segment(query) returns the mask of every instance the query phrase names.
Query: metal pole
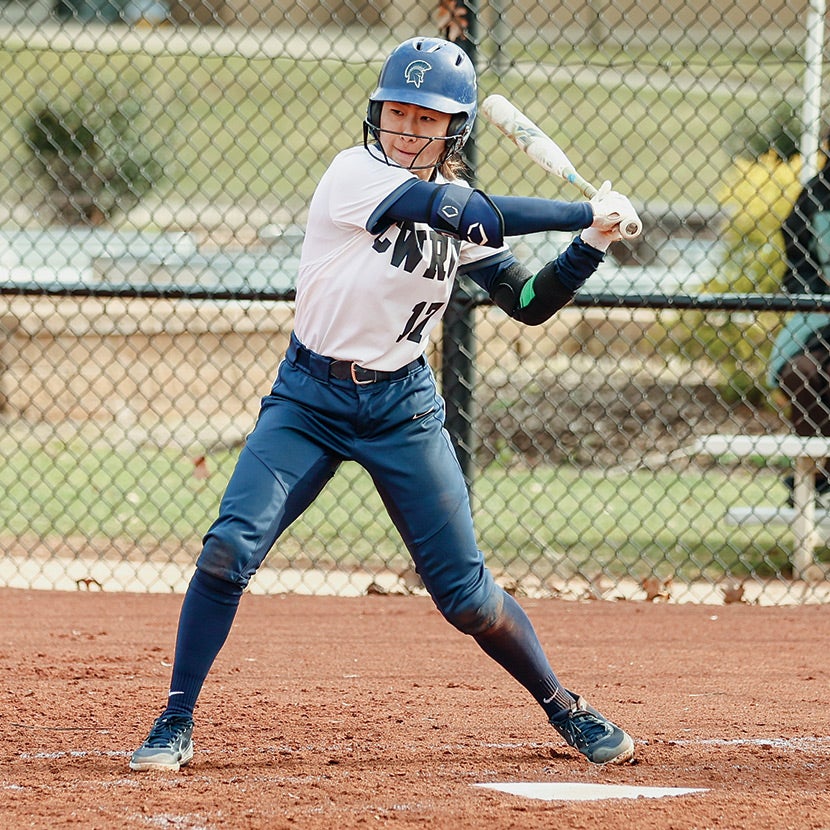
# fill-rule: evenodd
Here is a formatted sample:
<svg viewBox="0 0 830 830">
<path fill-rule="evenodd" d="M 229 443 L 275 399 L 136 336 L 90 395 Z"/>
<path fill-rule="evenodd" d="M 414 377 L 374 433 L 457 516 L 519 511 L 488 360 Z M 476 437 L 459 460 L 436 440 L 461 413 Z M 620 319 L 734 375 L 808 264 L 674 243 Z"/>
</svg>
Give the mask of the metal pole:
<svg viewBox="0 0 830 830">
<path fill-rule="evenodd" d="M 442 393 L 446 406 L 446 427 L 451 437 L 468 486 L 472 483 L 473 473 L 474 431 L 473 391 L 475 366 L 474 359 L 476 345 L 475 330 L 474 303 L 457 282 L 443 319 L 442 334 Z M 442 37 L 458 44 L 469 57 L 475 68 L 477 53 L 477 25 L 476 10 L 470 3 L 447 1 L 439 3 L 439 14 L 442 21 Z M 475 130 L 465 146 L 465 158 L 474 179 L 476 166 Z"/>
<path fill-rule="evenodd" d="M 806 25 L 805 58 L 805 67 L 803 89 L 802 117 L 803 130 L 801 142 L 802 168 L 801 180 L 802 186 L 817 174 L 817 159 L 820 137 L 821 99 L 823 66 L 824 21 L 826 10 L 826 0 L 811 0 Z"/>
<path fill-rule="evenodd" d="M 492 61 L 492 69 L 497 73 L 503 73 L 510 65 L 507 57 L 506 45 L 510 32 L 506 22 L 507 4 L 502 0 L 491 0 L 490 4 L 494 17 L 491 32 L 494 45 L 494 53 Z"/>
</svg>

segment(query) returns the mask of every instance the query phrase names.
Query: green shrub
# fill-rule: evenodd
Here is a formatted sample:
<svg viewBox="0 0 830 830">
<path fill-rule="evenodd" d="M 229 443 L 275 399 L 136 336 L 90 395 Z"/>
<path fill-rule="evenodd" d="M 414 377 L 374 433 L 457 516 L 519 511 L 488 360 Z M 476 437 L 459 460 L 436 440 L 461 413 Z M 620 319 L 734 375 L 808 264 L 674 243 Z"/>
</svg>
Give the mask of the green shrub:
<svg viewBox="0 0 830 830">
<path fill-rule="evenodd" d="M 79 84 L 74 97 L 49 101 L 29 117 L 24 138 L 32 152 L 38 175 L 46 184 L 45 189 L 59 219 L 68 224 L 100 225 L 131 209 L 164 177 L 166 161 L 170 158 L 176 117 L 158 98 L 158 89 L 151 86 L 136 70 L 123 76 L 107 72 Z"/>
</svg>

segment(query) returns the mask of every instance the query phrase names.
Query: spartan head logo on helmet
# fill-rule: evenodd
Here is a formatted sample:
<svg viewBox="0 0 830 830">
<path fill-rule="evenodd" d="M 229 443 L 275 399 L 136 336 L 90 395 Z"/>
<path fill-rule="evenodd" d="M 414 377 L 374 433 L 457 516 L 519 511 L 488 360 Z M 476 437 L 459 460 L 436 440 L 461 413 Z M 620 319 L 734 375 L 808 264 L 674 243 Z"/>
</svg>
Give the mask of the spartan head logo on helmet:
<svg viewBox="0 0 830 830">
<path fill-rule="evenodd" d="M 425 79 L 425 73 L 432 68 L 430 64 L 423 60 L 415 60 L 408 64 L 404 71 L 404 76 L 407 84 L 413 84 L 419 89 Z"/>
</svg>

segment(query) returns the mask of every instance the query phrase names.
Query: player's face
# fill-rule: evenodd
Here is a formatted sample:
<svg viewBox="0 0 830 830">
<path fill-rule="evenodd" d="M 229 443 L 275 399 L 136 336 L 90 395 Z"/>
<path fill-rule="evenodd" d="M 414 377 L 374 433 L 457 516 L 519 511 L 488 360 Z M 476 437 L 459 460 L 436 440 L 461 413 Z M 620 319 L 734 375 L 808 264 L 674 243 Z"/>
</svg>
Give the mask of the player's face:
<svg viewBox="0 0 830 830">
<path fill-rule="evenodd" d="M 413 164 L 427 169 L 418 169 L 411 171 L 417 176 L 426 180 L 431 176 L 433 166 L 437 164 L 446 148 L 446 141 L 430 141 L 431 138 L 445 138 L 450 125 L 451 115 L 415 105 L 395 102 L 384 102 L 381 111 L 379 136 L 383 149 L 390 160 L 404 168 L 410 168 Z"/>
</svg>

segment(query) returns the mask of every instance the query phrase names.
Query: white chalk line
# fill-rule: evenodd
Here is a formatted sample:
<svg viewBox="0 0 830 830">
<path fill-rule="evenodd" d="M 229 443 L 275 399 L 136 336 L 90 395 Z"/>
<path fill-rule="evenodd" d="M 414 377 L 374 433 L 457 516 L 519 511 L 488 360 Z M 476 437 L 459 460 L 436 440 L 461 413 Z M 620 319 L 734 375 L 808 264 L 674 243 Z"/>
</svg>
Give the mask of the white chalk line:
<svg viewBox="0 0 830 830">
<path fill-rule="evenodd" d="M 471 786 L 537 800 L 552 801 L 589 802 L 617 799 L 652 799 L 683 796 L 698 796 L 709 791 L 705 788 L 636 786 L 630 785 L 548 781 L 544 782 L 478 782 Z M 745 746 L 769 748 L 787 752 L 830 755 L 830 736 L 798 736 L 787 738 L 703 738 L 668 740 L 659 742 L 670 746 L 723 747 L 741 747 Z M 88 750 L 76 749 L 53 752 L 20 752 L 17 757 L 24 761 L 95 758 L 126 759 L 131 755 L 131 750 Z M 204 823 L 204 818 L 191 815 L 165 815 L 134 817 L 144 824 L 178 828 L 182 830 L 212 830 L 211 825 Z M 299 747 L 282 746 L 258 749 L 285 756 L 312 751 L 338 752 L 345 748 L 341 745 L 323 747 L 306 745 Z M 550 743 L 488 743 L 479 745 L 491 749 L 545 748 Z M 201 750 L 205 757 L 244 754 L 250 762 L 252 748 L 235 747 L 219 751 Z M 135 786 L 136 776 L 125 776 L 113 781 L 92 781 L 105 789 L 115 786 Z M 25 791 L 30 787 L 7 779 L 0 783 L 0 791 Z M 461 753 L 470 748 L 465 745 L 443 745 L 444 749 Z M 299 786 L 310 782 L 305 778 L 292 781 Z M 285 777 L 277 774 L 270 779 L 279 782 Z M 649 741 L 642 741 L 640 745 L 648 745 Z M 407 810 L 407 805 L 400 805 L 401 809 Z M 207 780 L 209 776 L 197 776 Z"/>
<path fill-rule="evenodd" d="M 763 747 L 804 752 L 817 752 L 821 754 L 830 754 L 830 737 L 822 736 L 804 736 L 806 737 L 783 738 L 745 738 L 723 739 L 679 739 L 666 741 L 669 745 L 688 746 L 748 746 Z"/>
<path fill-rule="evenodd" d="M 655 743 L 671 746 L 712 746 L 735 747 L 744 746 L 767 747 L 786 751 L 809 752 L 823 754 L 830 753 L 830 736 L 798 736 L 789 738 L 777 737 L 735 738 L 726 739 L 716 738 L 666 739 Z M 291 746 L 287 745 L 251 747 L 236 746 L 223 750 L 198 749 L 199 754 L 209 757 L 213 754 L 217 756 L 243 754 L 250 759 L 253 753 L 274 753 L 288 756 L 305 752 L 337 752 L 351 750 L 350 745 L 333 744 L 329 745 L 305 745 Z M 106 758 L 128 758 L 132 753 L 132 749 L 116 750 L 90 750 L 76 749 L 51 752 L 20 752 L 16 757 L 22 760 L 55 760 L 63 758 L 101 757 Z M 482 748 L 504 750 L 535 748 L 543 749 L 551 746 L 550 742 L 497 742 L 476 744 Z M 442 744 L 437 750 L 464 753 L 471 747 L 467 744 Z M 650 741 L 634 741 L 641 746 L 648 746 Z"/>
</svg>

